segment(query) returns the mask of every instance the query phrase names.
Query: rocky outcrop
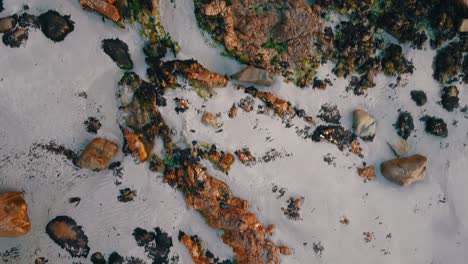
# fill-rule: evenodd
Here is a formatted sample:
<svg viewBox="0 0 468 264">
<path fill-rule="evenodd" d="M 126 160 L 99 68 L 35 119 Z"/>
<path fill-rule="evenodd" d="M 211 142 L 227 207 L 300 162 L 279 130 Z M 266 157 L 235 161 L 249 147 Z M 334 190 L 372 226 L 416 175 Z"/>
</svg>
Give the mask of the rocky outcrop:
<svg viewBox="0 0 468 264">
<path fill-rule="evenodd" d="M 258 0 L 236 1 L 212 0 L 210 1 L 195 1 L 195 10 L 197 19 L 202 28 L 210 32 L 218 42 L 223 43 L 229 53 L 233 55 L 242 62 L 274 72 L 290 75 L 295 72 L 294 80 L 311 78 L 307 74 L 310 70 L 313 76 L 315 70 L 313 61 L 315 55 L 311 43 L 312 39 L 317 37 L 322 27 L 322 22 L 319 16 L 319 8 L 310 6 L 303 0 Z M 300 84 L 308 85 L 313 80 L 297 80 Z"/>
<path fill-rule="evenodd" d="M 23 236 L 27 234 L 30 230 L 31 226 L 27 210 L 28 206 L 26 202 L 22 193 L 18 192 L 7 192 L 0 194 L 0 237 L 10 237 L 10 238 Z"/>
<path fill-rule="evenodd" d="M 427 157 L 417 154 L 406 158 L 399 158 L 387 161 L 381 164 L 381 171 L 384 177 L 390 181 L 403 186 L 408 185 L 416 181 L 424 179 L 426 175 L 426 171 Z"/>
</svg>

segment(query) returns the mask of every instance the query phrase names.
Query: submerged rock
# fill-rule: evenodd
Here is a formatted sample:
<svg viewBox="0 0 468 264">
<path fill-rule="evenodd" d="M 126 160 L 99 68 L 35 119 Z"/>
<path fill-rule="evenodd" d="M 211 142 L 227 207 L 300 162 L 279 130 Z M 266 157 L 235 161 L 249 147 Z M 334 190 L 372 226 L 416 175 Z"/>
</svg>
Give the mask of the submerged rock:
<svg viewBox="0 0 468 264">
<path fill-rule="evenodd" d="M 12 16 L 0 18 L 0 33 L 4 33 L 13 29 L 17 24 L 17 16 L 15 15 Z"/>
<path fill-rule="evenodd" d="M 267 70 L 262 69 L 250 66 L 247 66 L 239 72 L 231 76 L 231 78 L 243 82 L 266 86 L 270 86 L 274 83 L 274 79 L 270 77 L 270 75 Z"/>
<path fill-rule="evenodd" d="M 403 138 L 399 138 L 398 142 L 394 143 L 388 143 L 388 144 L 396 156 L 402 156 L 408 152 L 409 148 L 409 143 L 405 140 Z"/>
<path fill-rule="evenodd" d="M 46 227 L 46 232 L 53 241 L 64 249 L 73 257 L 82 257 L 87 258 L 90 248 L 88 246 L 88 238 L 85 234 L 81 227 L 71 218 L 67 216 L 58 216 L 49 222 Z"/>
<path fill-rule="evenodd" d="M 427 97 L 424 91 L 418 90 L 412 90 L 410 94 L 412 99 L 416 104 L 418 106 L 423 106 L 427 101 Z"/>
<path fill-rule="evenodd" d="M 18 192 L 6 192 L 0 194 L 0 237 L 10 237 L 10 238 L 23 236 L 27 234 L 30 230 L 31 226 L 27 210 L 28 206 L 26 202 L 22 193 Z"/>
<path fill-rule="evenodd" d="M 41 29 L 45 36 L 55 42 L 59 42 L 64 40 L 67 35 L 74 30 L 74 22 L 70 18 L 70 16 L 61 16 L 58 12 L 53 10 L 50 10 L 45 13 L 40 15 L 39 20 L 41 25 Z"/>
<path fill-rule="evenodd" d="M 2 36 L 2 40 L 5 45 L 14 48 L 18 48 L 22 45 L 25 44 L 28 39 L 28 35 L 29 33 L 28 29 L 22 28 L 17 27 L 16 29 L 8 31 Z"/>
<path fill-rule="evenodd" d="M 397 121 L 394 125 L 397 131 L 397 134 L 401 137 L 406 140 L 411 134 L 414 129 L 414 124 L 412 116 L 409 112 L 401 112 L 399 116 Z"/>
<path fill-rule="evenodd" d="M 416 181 L 424 179 L 426 175 L 426 170 L 427 158 L 419 154 L 404 158 L 399 158 L 387 161 L 381 164 L 381 170 L 384 177 L 390 181 L 403 186 L 408 185 Z"/>
<path fill-rule="evenodd" d="M 459 91 L 457 87 L 455 86 L 448 86 L 450 87 L 445 87 L 442 92 L 442 102 L 441 100 L 442 105 L 447 111 L 452 112 L 454 109 L 459 107 Z"/>
<path fill-rule="evenodd" d="M 115 39 L 104 39 L 102 42 L 102 47 L 105 53 L 116 63 L 119 68 L 126 70 L 131 70 L 133 67 L 133 63 L 130 56 L 128 47 L 126 43 L 121 40 L 117 38 Z"/>
<path fill-rule="evenodd" d="M 107 169 L 111 161 L 116 155 L 118 151 L 118 145 L 111 141 L 101 138 L 94 138 L 91 142 L 82 153 L 79 160 L 78 159 L 78 164 L 81 168 L 85 168 L 93 170 L 102 170 Z"/>
<path fill-rule="evenodd" d="M 430 134 L 437 136 L 443 137 L 447 137 L 448 135 L 448 130 L 447 125 L 443 119 L 435 117 L 427 116 L 420 119 L 425 122 L 426 126 L 425 127 L 425 131 Z"/>
<path fill-rule="evenodd" d="M 20 27 L 29 28 L 27 27 L 34 28 L 40 28 L 41 25 L 38 17 L 34 15 L 32 15 L 28 13 L 24 13 L 20 15 L 19 20 L 19 25 Z"/>
<path fill-rule="evenodd" d="M 353 112 L 353 130 L 356 135 L 360 137 L 364 140 L 372 141 L 375 136 L 376 130 L 376 119 L 366 112 L 360 109 L 358 109 Z"/>
</svg>

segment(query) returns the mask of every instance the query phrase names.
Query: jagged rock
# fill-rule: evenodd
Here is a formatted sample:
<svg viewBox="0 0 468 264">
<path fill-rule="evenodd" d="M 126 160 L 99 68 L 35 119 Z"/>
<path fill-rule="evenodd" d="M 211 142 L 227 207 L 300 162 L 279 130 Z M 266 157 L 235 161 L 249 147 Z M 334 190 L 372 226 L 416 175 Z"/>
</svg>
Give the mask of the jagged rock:
<svg viewBox="0 0 468 264">
<path fill-rule="evenodd" d="M 376 130 L 376 119 L 366 112 L 360 109 L 358 109 L 353 112 L 353 130 L 356 135 L 360 137 L 364 140 L 372 141 L 375 136 Z"/>
<path fill-rule="evenodd" d="M 81 168 L 85 168 L 93 170 L 102 170 L 107 169 L 111 161 L 116 155 L 118 151 L 118 145 L 111 141 L 101 138 L 95 138 L 89 144 L 83 152 L 80 157 L 78 164 Z"/>
<path fill-rule="evenodd" d="M 11 30 L 16 26 L 17 22 L 17 16 L 15 15 L 12 16 L 0 18 L 0 33 L 4 33 Z"/>
<path fill-rule="evenodd" d="M 423 106 L 427 101 L 427 97 L 424 91 L 416 90 L 412 90 L 410 94 L 412 99 L 416 104 L 418 106 Z"/>
<path fill-rule="evenodd" d="M 414 129 L 414 124 L 412 116 L 409 112 L 401 112 L 399 116 L 397 121 L 394 125 L 397 131 L 397 134 L 401 137 L 406 140 L 411 134 Z"/>
<path fill-rule="evenodd" d="M 126 43 L 121 40 L 117 38 L 115 39 L 104 39 L 102 42 L 102 47 L 105 53 L 116 63 L 119 68 L 126 70 L 131 70 L 133 67 L 133 63 L 130 56 L 128 47 Z"/>
<path fill-rule="evenodd" d="M 121 17 L 121 16 L 117 7 L 113 5 L 114 1 L 96 0 L 80 0 L 80 4 L 83 8 L 91 10 L 101 14 L 115 22 L 119 21 Z"/>
<path fill-rule="evenodd" d="M 25 44 L 28 39 L 28 35 L 29 33 L 28 29 L 22 28 L 17 27 L 16 29 L 8 31 L 2 36 L 2 40 L 5 45 L 14 48 L 18 48 L 22 45 Z"/>
<path fill-rule="evenodd" d="M 455 86 L 448 86 L 450 87 L 445 87 L 442 92 L 442 102 L 441 100 L 442 105 L 447 111 L 452 112 L 454 109 L 459 107 L 459 91 L 457 87 Z"/>
<path fill-rule="evenodd" d="M 67 216 L 58 216 L 47 224 L 46 228 L 46 232 L 53 241 L 64 249 L 73 257 L 87 257 L 90 249 L 88 246 L 88 238 L 85 234 L 81 227 L 71 218 Z"/>
<path fill-rule="evenodd" d="M 387 161 L 381 164 L 381 171 L 384 177 L 393 182 L 402 186 L 408 185 L 416 181 L 424 179 L 426 175 L 426 170 L 427 158 L 419 154 L 404 158 L 399 158 Z"/>
<path fill-rule="evenodd" d="M 10 237 L 10 238 L 23 236 L 27 234 L 30 230 L 31 226 L 27 210 L 28 206 L 26 202 L 22 193 L 18 192 L 6 192 L 0 194 L 0 237 Z"/>
<path fill-rule="evenodd" d="M 234 79 L 243 82 L 266 86 L 270 86 L 274 83 L 274 79 L 270 77 L 270 75 L 267 70 L 249 66 L 248 66 L 243 69 L 230 77 Z"/>
<path fill-rule="evenodd" d="M 388 143 L 388 144 L 396 156 L 402 156 L 408 152 L 409 148 L 409 143 L 405 140 L 403 138 L 399 138 L 398 142 L 394 143 Z"/>
<path fill-rule="evenodd" d="M 443 137 L 447 137 L 448 136 L 448 132 L 447 125 L 443 119 L 435 117 L 427 116 L 424 117 L 420 119 L 425 122 L 426 126 L 425 127 L 425 131 L 430 134 L 437 136 Z"/>
<path fill-rule="evenodd" d="M 45 13 L 39 16 L 39 20 L 41 25 L 41 29 L 45 36 L 55 42 L 59 42 L 65 39 L 68 34 L 74 30 L 74 22 L 70 18 L 70 16 L 61 16 L 58 12 L 53 10 L 50 10 Z"/>
</svg>

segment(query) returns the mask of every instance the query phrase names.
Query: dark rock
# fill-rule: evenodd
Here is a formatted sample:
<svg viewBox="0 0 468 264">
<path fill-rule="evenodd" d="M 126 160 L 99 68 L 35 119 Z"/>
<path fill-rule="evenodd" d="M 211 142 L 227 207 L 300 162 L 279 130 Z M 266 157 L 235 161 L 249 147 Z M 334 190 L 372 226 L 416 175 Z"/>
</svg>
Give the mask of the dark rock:
<svg viewBox="0 0 468 264">
<path fill-rule="evenodd" d="M 143 247 L 149 258 L 153 259 L 153 263 L 170 263 L 168 258 L 170 250 L 173 245 L 172 238 L 168 234 L 164 232 L 158 227 L 153 230 L 156 232 L 149 232 L 141 228 L 136 228 L 133 233 L 136 242 L 139 247 Z"/>
<path fill-rule="evenodd" d="M 442 137 L 446 137 L 448 136 L 448 132 L 447 125 L 444 121 L 443 119 L 429 116 L 427 116 L 420 119 L 425 122 L 426 126 L 425 129 L 426 132 L 433 135 Z"/>
<path fill-rule="evenodd" d="M 412 100 L 416 103 L 417 106 L 423 106 L 427 101 L 427 97 L 424 91 L 416 90 L 414 90 L 410 92 Z"/>
<path fill-rule="evenodd" d="M 67 35 L 74 30 L 74 22 L 70 18 L 70 16 L 61 16 L 58 12 L 53 10 L 50 10 L 40 15 L 39 18 L 41 29 L 45 36 L 55 42 L 59 42 L 64 40 Z"/>
<path fill-rule="evenodd" d="M 117 38 L 115 39 L 104 39 L 102 42 L 102 47 L 105 53 L 116 63 L 119 68 L 126 70 L 131 70 L 133 67 L 133 63 L 130 56 L 127 44 L 121 40 Z"/>
<path fill-rule="evenodd" d="M 459 91 L 457 87 L 455 86 L 448 86 L 450 87 L 445 87 L 442 92 L 442 102 L 441 100 L 442 105 L 447 111 L 452 112 L 454 109 L 459 107 Z"/>
<path fill-rule="evenodd" d="M 321 125 L 317 127 L 312 136 L 312 140 L 319 143 L 322 139 L 327 141 L 333 144 L 337 145 L 340 150 L 343 150 L 345 147 L 350 148 L 352 143 L 355 139 L 355 135 L 351 131 L 347 130 L 340 126 L 336 125 L 332 125 L 328 126 Z"/>
<path fill-rule="evenodd" d="M 1 13 L 4 9 L 3 2 L 3 0 L 0 0 L 0 11 Z"/>
<path fill-rule="evenodd" d="M 125 259 L 119 254 L 116 252 L 112 252 L 110 256 L 109 257 L 108 263 L 111 264 L 124 264 Z"/>
<path fill-rule="evenodd" d="M 387 161 L 381 164 L 381 171 L 384 177 L 390 181 L 403 186 L 408 185 L 416 181 L 424 179 L 426 175 L 426 170 L 427 158 L 421 155 L 417 154 L 406 158 L 399 158 Z"/>
<path fill-rule="evenodd" d="M 165 56 L 167 52 L 167 48 L 166 45 L 165 45 L 159 41 L 155 43 L 148 43 L 144 45 L 143 51 L 146 56 L 153 60 L 158 60 Z"/>
<path fill-rule="evenodd" d="M 17 25 L 17 21 L 18 19 L 16 15 L 13 15 L 11 16 L 0 18 L 0 33 L 4 33 L 13 29 Z"/>
<path fill-rule="evenodd" d="M 26 27 L 36 28 L 40 28 L 41 25 L 38 17 L 27 13 L 24 13 L 20 15 L 19 20 L 19 26 L 21 27 L 28 28 Z"/>
<path fill-rule="evenodd" d="M 84 123 L 86 127 L 87 132 L 94 134 L 97 134 L 98 131 L 101 127 L 102 126 L 100 122 L 97 118 L 93 117 L 89 117 Z"/>
<path fill-rule="evenodd" d="M 446 83 L 457 77 L 460 72 L 462 67 L 463 51 L 462 46 L 459 42 L 453 41 L 445 47 L 440 49 L 434 59 L 434 73 L 433 77 L 437 80 L 442 83 Z"/>
<path fill-rule="evenodd" d="M 91 257 L 91 262 L 94 264 L 105 264 L 107 263 L 105 259 L 104 258 L 103 254 L 100 252 L 95 252 Z"/>
<path fill-rule="evenodd" d="M 118 197 L 118 201 L 120 202 L 124 202 L 124 203 L 128 202 L 133 201 L 136 196 L 136 191 L 129 188 L 127 188 L 119 190 L 120 194 Z"/>
<path fill-rule="evenodd" d="M 408 73 L 412 73 L 414 69 L 413 64 L 404 57 L 401 46 L 395 44 L 391 44 L 383 51 L 382 64 L 382 69 L 385 75 L 390 76 L 397 76 Z"/>
<path fill-rule="evenodd" d="M 411 134 L 414 129 L 414 124 L 413 119 L 410 113 L 408 112 L 401 112 L 399 116 L 397 121 L 394 125 L 397 131 L 397 134 L 401 137 L 406 140 Z"/>
<path fill-rule="evenodd" d="M 329 123 L 339 124 L 340 123 L 341 115 L 336 105 L 332 105 L 327 103 L 327 104 L 322 105 L 321 109 L 318 116 L 317 117 L 326 122 Z"/>
<path fill-rule="evenodd" d="M 69 252 L 72 257 L 87 257 L 90 249 L 87 244 L 88 244 L 88 238 L 83 231 L 81 226 L 78 226 L 76 222 L 71 218 L 67 216 L 58 216 L 49 222 L 46 227 L 46 232 L 53 241 L 64 249 Z"/>
<path fill-rule="evenodd" d="M 22 45 L 25 44 L 28 39 L 28 35 L 29 33 L 28 29 L 22 28 L 16 28 L 16 29 L 8 31 L 2 36 L 2 40 L 5 45 L 14 48 L 18 48 Z"/>
</svg>

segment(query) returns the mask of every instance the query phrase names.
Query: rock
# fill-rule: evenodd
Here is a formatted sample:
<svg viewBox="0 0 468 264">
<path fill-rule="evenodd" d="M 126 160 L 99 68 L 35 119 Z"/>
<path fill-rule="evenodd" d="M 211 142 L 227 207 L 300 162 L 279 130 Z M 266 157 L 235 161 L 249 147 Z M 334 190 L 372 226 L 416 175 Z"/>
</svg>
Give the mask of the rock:
<svg viewBox="0 0 468 264">
<path fill-rule="evenodd" d="M 91 142 L 82 153 L 78 162 L 78 164 L 81 168 L 85 168 L 93 170 L 102 170 L 107 169 L 111 161 L 116 155 L 118 151 L 118 145 L 111 141 L 101 138 L 94 138 Z"/>
<path fill-rule="evenodd" d="M 251 66 L 247 66 L 239 72 L 230 77 L 234 79 L 243 82 L 266 86 L 270 86 L 274 83 L 274 79 L 270 77 L 269 72 L 263 69 L 257 68 Z"/>
<path fill-rule="evenodd" d="M 448 86 L 450 87 L 445 87 L 442 92 L 442 102 L 441 100 L 442 105 L 447 111 L 452 112 L 454 109 L 459 107 L 459 91 L 457 87 L 455 86 Z"/>
<path fill-rule="evenodd" d="M 360 109 L 358 109 L 353 112 L 353 130 L 356 135 L 367 141 L 372 141 L 375 136 L 376 130 L 376 119 L 366 112 Z"/>
<path fill-rule="evenodd" d="M 90 249 L 88 246 L 88 238 L 83 231 L 81 226 L 78 226 L 76 222 L 71 218 L 67 216 L 58 216 L 49 222 L 46 227 L 46 232 L 53 241 L 64 249 L 73 257 L 87 257 Z"/>
<path fill-rule="evenodd" d="M 100 252 L 94 252 L 96 253 L 92 254 L 91 258 L 91 262 L 94 264 L 106 264 L 106 260 L 104 258 L 103 254 Z"/>
<path fill-rule="evenodd" d="M 370 181 L 376 178 L 375 168 L 373 166 L 369 166 L 371 167 L 358 168 L 358 175 L 363 178 L 364 178 L 364 181 Z"/>
<path fill-rule="evenodd" d="M 337 106 L 335 105 L 330 104 L 326 103 L 327 104 L 322 105 L 318 116 L 316 116 L 327 123 L 340 124 L 341 115 L 339 111 Z"/>
<path fill-rule="evenodd" d="M 468 33 L 468 19 L 463 19 L 463 21 L 460 26 L 459 28 L 459 32 L 462 33 Z"/>
<path fill-rule="evenodd" d="M 83 8 L 91 10 L 101 14 L 115 22 L 117 22 L 120 20 L 121 16 L 117 7 L 113 5 L 114 1 L 96 0 L 80 0 L 80 4 Z"/>
<path fill-rule="evenodd" d="M 119 190 L 120 194 L 118 197 L 118 201 L 121 202 L 125 203 L 128 202 L 133 201 L 137 195 L 137 194 L 136 190 L 131 190 L 130 188 L 127 188 Z"/>
<path fill-rule="evenodd" d="M 390 181 L 400 185 L 405 186 L 417 181 L 424 179 L 426 175 L 426 170 L 427 158 L 419 154 L 404 158 L 399 158 L 387 161 L 381 164 L 381 171 L 384 177 Z"/>
<path fill-rule="evenodd" d="M 30 231 L 31 227 L 30 221 L 28 215 L 27 204 L 22 193 L 18 192 L 6 192 L 0 194 L 0 237 L 7 237 L 11 238 L 23 236 L 27 234 Z"/>
<path fill-rule="evenodd" d="M 448 132 L 447 125 L 444 121 L 443 119 L 434 117 L 427 116 L 420 119 L 425 122 L 426 125 L 425 130 L 426 132 L 433 135 L 442 137 L 446 137 L 448 136 Z"/>
<path fill-rule="evenodd" d="M 215 128 L 219 128 L 219 126 L 217 116 L 209 112 L 205 112 L 202 117 L 202 123 L 207 126 L 209 126 Z"/>
<path fill-rule="evenodd" d="M 396 156 L 402 156 L 408 152 L 409 148 L 409 143 L 405 140 L 403 138 L 399 138 L 398 142 L 396 143 L 388 143 L 388 144 Z"/>
<path fill-rule="evenodd" d="M 282 255 L 291 255 L 291 251 L 290 248 L 289 248 L 285 246 L 281 246 L 280 245 L 279 250 Z"/>
<path fill-rule="evenodd" d="M 3 2 L 3 0 L 0 0 L 0 11 L 1 13 L 4 9 Z"/>
<path fill-rule="evenodd" d="M 41 25 L 41 29 L 45 36 L 55 42 L 59 42 L 64 40 L 67 35 L 74 30 L 74 22 L 70 18 L 70 16 L 63 16 L 54 10 L 50 10 L 45 13 L 39 16 L 39 20 Z"/>
<path fill-rule="evenodd" d="M 126 43 L 121 40 L 117 38 L 115 39 L 104 39 L 102 42 L 102 47 L 105 53 L 116 63 L 119 68 L 126 70 L 131 70 L 133 67 L 133 63 L 130 56 L 128 47 Z"/>
<path fill-rule="evenodd" d="M 4 33 L 11 30 L 16 26 L 17 22 L 17 16 L 15 15 L 7 17 L 1 18 L 0 19 L 0 33 Z"/>
<path fill-rule="evenodd" d="M 102 125 L 98 119 L 94 117 L 89 117 L 84 123 L 85 127 L 87 132 L 94 134 L 97 134 L 98 130 L 100 129 Z"/>
<path fill-rule="evenodd" d="M 19 25 L 20 27 L 29 28 L 27 27 L 34 28 L 40 28 L 41 25 L 39 20 L 38 17 L 35 16 L 27 13 L 24 13 L 20 15 L 19 20 Z"/>
<path fill-rule="evenodd" d="M 411 134 L 414 129 L 414 124 L 413 119 L 410 113 L 408 112 L 401 112 L 399 116 L 397 121 L 394 125 L 397 131 L 397 134 L 401 137 L 406 140 Z"/>
<path fill-rule="evenodd" d="M 2 40 L 5 45 L 14 48 L 18 48 L 22 45 L 25 44 L 28 39 L 28 33 L 29 33 L 28 29 L 18 27 L 17 29 L 11 30 L 7 32 L 2 36 Z"/>
<path fill-rule="evenodd" d="M 238 110 L 235 104 L 233 104 L 229 111 L 229 118 L 231 118 L 231 119 L 236 117 L 237 115 L 237 110 Z"/>
<path fill-rule="evenodd" d="M 122 128 L 123 133 L 126 141 L 126 146 L 140 161 L 144 161 L 148 158 L 148 154 L 145 148 L 145 144 L 143 142 L 143 136 L 139 134 L 134 133 L 124 128 Z"/>
<path fill-rule="evenodd" d="M 412 90 L 410 94 L 412 99 L 416 104 L 418 106 L 423 106 L 427 101 L 427 97 L 424 91 L 416 90 Z"/>
</svg>

